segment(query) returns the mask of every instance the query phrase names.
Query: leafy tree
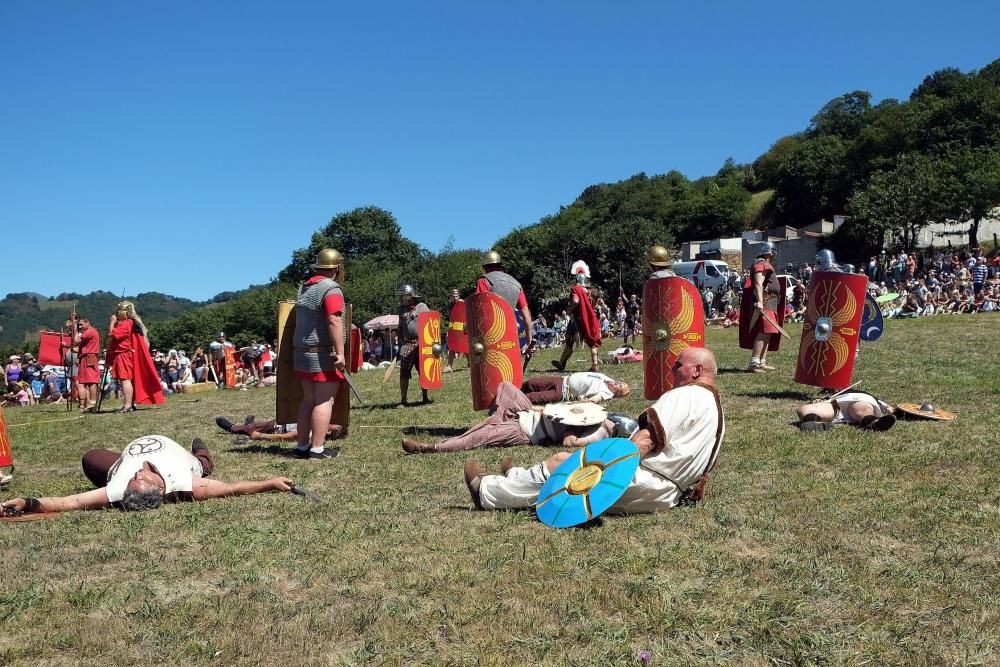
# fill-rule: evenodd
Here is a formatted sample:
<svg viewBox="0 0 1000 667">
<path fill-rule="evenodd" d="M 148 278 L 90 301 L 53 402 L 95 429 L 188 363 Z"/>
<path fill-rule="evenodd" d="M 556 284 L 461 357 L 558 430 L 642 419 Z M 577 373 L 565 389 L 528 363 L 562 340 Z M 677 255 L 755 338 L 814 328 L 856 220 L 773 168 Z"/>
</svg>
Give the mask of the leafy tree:
<svg viewBox="0 0 1000 667">
<path fill-rule="evenodd" d="M 803 142 L 778 170 L 774 205 L 778 223 L 800 226 L 843 212 L 852 189 L 852 178 L 848 166 L 847 146 L 838 136 L 824 135 Z"/>
<path fill-rule="evenodd" d="M 994 148 L 964 149 L 948 157 L 947 166 L 946 186 L 942 188 L 940 204 L 943 213 L 942 217 L 952 222 L 953 226 L 963 227 L 968 224 L 968 243 L 972 246 L 978 245 L 978 231 L 982 219 L 997 219 L 998 215 L 997 207 L 1000 202 L 1000 147 Z"/>
</svg>

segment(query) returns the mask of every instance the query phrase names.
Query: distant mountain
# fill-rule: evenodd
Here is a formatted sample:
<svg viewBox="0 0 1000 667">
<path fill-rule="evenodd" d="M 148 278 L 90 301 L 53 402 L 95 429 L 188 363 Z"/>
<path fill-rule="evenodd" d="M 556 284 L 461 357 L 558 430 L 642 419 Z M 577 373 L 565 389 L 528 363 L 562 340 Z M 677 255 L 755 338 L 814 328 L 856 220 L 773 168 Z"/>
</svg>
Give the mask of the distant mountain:
<svg viewBox="0 0 1000 667">
<path fill-rule="evenodd" d="M 29 341 L 37 341 L 37 331 L 44 329 L 58 331 L 64 324 L 74 307 L 79 315 L 88 317 L 102 330 L 106 329 L 108 321 L 120 299 L 119 295 L 105 291 L 97 291 L 89 294 L 63 293 L 51 298 L 34 292 L 10 293 L 0 303 L 0 345 L 16 346 Z M 125 297 L 136 304 L 136 309 L 147 325 L 183 314 L 203 304 L 191 300 L 154 292 Z"/>
</svg>

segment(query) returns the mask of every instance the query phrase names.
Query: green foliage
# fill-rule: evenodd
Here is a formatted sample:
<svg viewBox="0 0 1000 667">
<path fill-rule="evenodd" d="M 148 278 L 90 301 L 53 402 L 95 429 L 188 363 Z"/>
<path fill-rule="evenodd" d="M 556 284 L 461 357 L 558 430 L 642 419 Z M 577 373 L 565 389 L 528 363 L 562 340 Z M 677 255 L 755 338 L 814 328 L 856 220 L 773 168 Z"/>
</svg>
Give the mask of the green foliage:
<svg viewBox="0 0 1000 667">
<path fill-rule="evenodd" d="M 224 331 L 229 339 L 239 346 L 248 344 L 253 338 L 259 341 L 273 341 L 277 335 L 277 307 L 279 301 L 294 298 L 296 287 L 288 283 L 277 283 L 245 292 L 234 300 L 221 304 L 212 304 L 187 312 L 180 316 L 149 327 L 150 346 L 163 349 L 172 347 L 192 352 L 199 346 L 205 346 L 214 339 L 219 331 Z"/>
<path fill-rule="evenodd" d="M 120 295 L 105 291 L 97 291 L 89 294 L 63 293 L 51 299 L 35 293 L 9 293 L 0 303 L 0 344 L 10 345 L 17 349 L 24 349 L 24 343 L 32 340 L 37 344 L 37 331 L 45 329 L 58 331 L 63 327 L 74 307 L 80 317 L 88 317 L 102 330 L 106 329 L 107 322 L 120 299 Z M 152 326 L 164 320 L 196 308 L 199 304 L 190 300 L 171 296 L 156 292 L 151 292 L 125 297 L 134 302 L 146 326 Z"/>
</svg>

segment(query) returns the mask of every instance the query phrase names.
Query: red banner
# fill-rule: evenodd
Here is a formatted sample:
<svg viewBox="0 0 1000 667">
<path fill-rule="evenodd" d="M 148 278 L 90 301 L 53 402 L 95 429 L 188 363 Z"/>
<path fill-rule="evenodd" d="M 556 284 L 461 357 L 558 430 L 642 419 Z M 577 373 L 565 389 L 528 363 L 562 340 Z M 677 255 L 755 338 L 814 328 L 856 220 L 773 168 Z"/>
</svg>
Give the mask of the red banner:
<svg viewBox="0 0 1000 667">
<path fill-rule="evenodd" d="M 832 389 L 841 389 L 850 386 L 864 307 L 868 280 L 866 276 L 836 272 L 814 272 L 811 282 L 795 376 L 795 382 Z"/>
<path fill-rule="evenodd" d="M 441 322 L 440 311 L 427 311 L 418 314 L 418 372 L 421 388 L 428 390 L 440 389 L 443 384 L 443 366 L 441 354 Z"/>
<path fill-rule="evenodd" d="M 688 280 L 679 277 L 651 278 L 645 282 L 643 290 L 643 337 L 644 397 L 649 400 L 656 400 L 664 393 L 673 388 L 674 380 L 672 368 L 679 354 L 688 347 L 704 347 L 704 311 L 701 294 Z"/>
<path fill-rule="evenodd" d="M 47 365 L 64 366 L 64 354 L 67 347 L 71 346 L 71 337 L 67 334 L 52 332 L 41 332 L 38 360 L 42 365 Z"/>
<path fill-rule="evenodd" d="M 520 386 L 522 379 L 522 368 L 516 323 L 513 311 L 504 299 L 492 293 L 484 292 L 475 294 L 466 300 L 466 308 L 470 356 L 470 373 L 472 385 L 473 406 L 475 410 L 488 409 L 493 401 L 500 383 L 504 381 Z"/>
<path fill-rule="evenodd" d="M 458 301 L 452 306 L 449 317 L 449 324 L 447 336 L 447 345 L 450 352 L 462 354 L 468 354 L 469 350 L 469 346 L 468 335 L 466 329 L 466 306 L 465 301 Z"/>
</svg>

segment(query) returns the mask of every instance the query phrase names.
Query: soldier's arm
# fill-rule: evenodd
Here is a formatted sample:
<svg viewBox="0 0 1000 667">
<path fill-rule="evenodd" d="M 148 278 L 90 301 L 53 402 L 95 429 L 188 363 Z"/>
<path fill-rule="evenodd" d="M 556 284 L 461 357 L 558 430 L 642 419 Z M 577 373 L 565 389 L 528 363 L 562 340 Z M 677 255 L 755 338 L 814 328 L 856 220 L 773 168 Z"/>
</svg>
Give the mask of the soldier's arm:
<svg viewBox="0 0 1000 667">
<path fill-rule="evenodd" d="M 764 304 L 764 276 L 763 272 L 757 272 L 753 274 L 754 293 L 756 301 L 755 306 L 762 309 Z"/>
<path fill-rule="evenodd" d="M 87 492 L 61 497 L 23 498 L 15 498 L 3 503 L 3 506 L 30 513 L 47 512 L 61 512 L 75 510 L 95 509 L 109 505 L 107 493 L 104 487 Z"/>
</svg>

